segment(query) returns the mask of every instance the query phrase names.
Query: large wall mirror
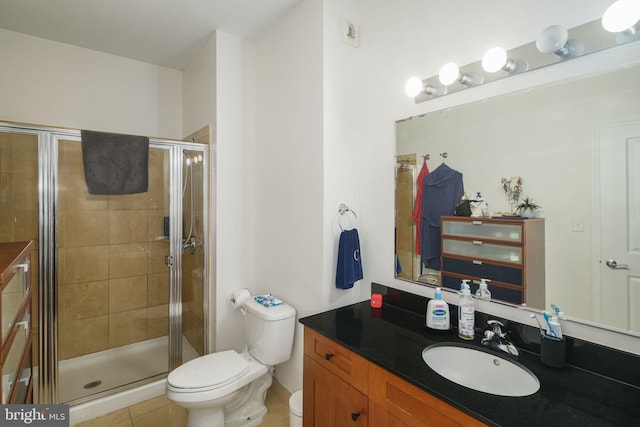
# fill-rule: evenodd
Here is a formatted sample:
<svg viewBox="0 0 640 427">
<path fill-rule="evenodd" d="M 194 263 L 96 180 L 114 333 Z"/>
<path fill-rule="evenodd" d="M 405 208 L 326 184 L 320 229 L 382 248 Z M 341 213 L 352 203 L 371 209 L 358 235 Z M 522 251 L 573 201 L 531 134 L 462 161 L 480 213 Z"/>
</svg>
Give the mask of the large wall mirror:
<svg viewBox="0 0 640 427">
<path fill-rule="evenodd" d="M 429 155 L 428 167 L 432 172 L 443 163 L 463 174 L 464 190 L 472 198 L 478 191 L 487 203 L 490 215 L 511 210 L 503 190 L 500 178 L 522 177 L 522 197 L 528 196 L 541 206 L 539 217 L 544 218 L 544 303 L 527 304 L 532 309 L 550 311 L 550 304 L 556 304 L 570 319 L 601 325 L 609 329 L 640 336 L 640 83 L 640 65 L 637 46 L 632 57 L 618 61 L 605 71 L 593 72 L 532 87 L 521 87 L 509 93 L 430 112 L 398 121 L 396 125 L 396 153 L 400 160 L 396 167 L 396 278 L 428 285 L 436 284 L 434 276 L 425 273 L 415 252 L 415 226 L 412 217 L 418 175 L 425 155 Z"/>
</svg>

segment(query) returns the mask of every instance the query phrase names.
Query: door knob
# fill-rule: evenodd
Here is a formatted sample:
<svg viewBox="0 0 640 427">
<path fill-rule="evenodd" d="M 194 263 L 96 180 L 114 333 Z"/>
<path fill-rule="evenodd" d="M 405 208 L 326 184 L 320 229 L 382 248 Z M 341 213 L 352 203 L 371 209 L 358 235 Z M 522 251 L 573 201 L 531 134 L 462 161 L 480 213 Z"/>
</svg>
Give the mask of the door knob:
<svg viewBox="0 0 640 427">
<path fill-rule="evenodd" d="M 618 264 L 616 260 L 612 259 L 610 259 L 606 261 L 606 264 L 609 268 L 614 269 L 629 269 L 628 265 L 624 264 Z"/>
</svg>

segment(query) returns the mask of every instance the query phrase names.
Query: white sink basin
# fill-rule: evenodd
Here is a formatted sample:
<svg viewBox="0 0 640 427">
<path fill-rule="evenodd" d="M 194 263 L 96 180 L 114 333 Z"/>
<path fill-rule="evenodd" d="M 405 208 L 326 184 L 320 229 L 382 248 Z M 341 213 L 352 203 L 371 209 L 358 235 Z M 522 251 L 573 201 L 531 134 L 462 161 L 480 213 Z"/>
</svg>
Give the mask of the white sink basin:
<svg viewBox="0 0 640 427">
<path fill-rule="evenodd" d="M 521 396 L 526 396 L 536 393 L 540 387 L 540 383 L 537 377 L 525 367 L 512 361 L 478 349 L 455 343 L 449 343 L 445 345 L 438 344 L 427 347 L 423 351 L 422 356 L 427 365 L 437 373 L 449 380 L 471 389 L 495 395 L 516 397 Z"/>
</svg>

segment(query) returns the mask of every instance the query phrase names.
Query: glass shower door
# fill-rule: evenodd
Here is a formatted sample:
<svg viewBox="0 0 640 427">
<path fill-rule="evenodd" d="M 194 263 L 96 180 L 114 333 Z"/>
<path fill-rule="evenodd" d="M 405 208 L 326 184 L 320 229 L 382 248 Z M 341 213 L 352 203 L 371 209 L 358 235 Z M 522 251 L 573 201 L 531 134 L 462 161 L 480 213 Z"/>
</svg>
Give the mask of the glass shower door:
<svg viewBox="0 0 640 427">
<path fill-rule="evenodd" d="M 144 193 L 128 195 L 88 195 L 84 177 L 80 139 L 58 139 L 57 245 L 58 261 L 58 398 L 60 402 L 69 402 L 168 372 L 169 294 L 170 270 L 165 261 L 170 251 L 170 241 L 164 219 L 169 217 L 170 189 L 170 150 L 165 147 L 149 147 L 149 190 Z"/>
</svg>

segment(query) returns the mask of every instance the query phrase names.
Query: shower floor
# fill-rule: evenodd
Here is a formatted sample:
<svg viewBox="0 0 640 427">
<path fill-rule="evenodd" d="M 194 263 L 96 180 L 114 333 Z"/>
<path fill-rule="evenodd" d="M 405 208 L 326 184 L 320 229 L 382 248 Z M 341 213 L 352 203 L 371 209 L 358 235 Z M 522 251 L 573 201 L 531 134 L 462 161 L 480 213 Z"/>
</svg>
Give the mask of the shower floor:
<svg viewBox="0 0 640 427">
<path fill-rule="evenodd" d="M 149 340 L 70 359 L 64 360 L 59 363 L 59 402 L 68 402 L 135 382 L 168 372 L 168 340 L 166 336 Z M 183 336 L 183 363 L 198 356 L 196 352 Z"/>
</svg>

